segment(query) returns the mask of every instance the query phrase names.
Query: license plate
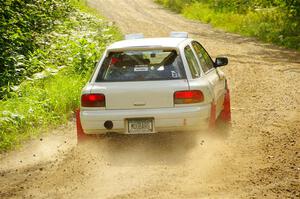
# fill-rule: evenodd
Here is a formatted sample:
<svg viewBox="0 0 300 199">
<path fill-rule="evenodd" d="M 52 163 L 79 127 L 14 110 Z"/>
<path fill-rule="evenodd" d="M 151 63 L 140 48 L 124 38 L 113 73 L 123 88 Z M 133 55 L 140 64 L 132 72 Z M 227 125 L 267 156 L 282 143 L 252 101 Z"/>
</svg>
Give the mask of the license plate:
<svg viewBox="0 0 300 199">
<path fill-rule="evenodd" d="M 135 134 L 146 133 L 153 133 L 153 119 L 129 119 L 128 122 L 128 132 L 131 133 Z"/>
</svg>

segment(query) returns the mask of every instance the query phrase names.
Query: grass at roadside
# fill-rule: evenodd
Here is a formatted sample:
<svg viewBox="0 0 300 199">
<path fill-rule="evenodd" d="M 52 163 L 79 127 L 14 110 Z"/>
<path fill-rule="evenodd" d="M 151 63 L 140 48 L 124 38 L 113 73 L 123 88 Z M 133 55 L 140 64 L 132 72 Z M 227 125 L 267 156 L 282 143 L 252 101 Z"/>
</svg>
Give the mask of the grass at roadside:
<svg viewBox="0 0 300 199">
<path fill-rule="evenodd" d="M 214 5 L 212 0 L 207 2 L 199 0 L 192 2 L 188 0 L 155 0 L 155 2 L 162 4 L 166 7 L 183 14 L 187 18 L 201 21 L 222 29 L 226 31 L 238 33 L 245 36 L 253 36 L 263 41 L 295 49 L 300 51 L 300 24 L 296 14 L 292 18 L 292 12 L 296 12 L 296 9 L 292 8 L 289 9 L 285 7 L 276 6 L 264 8 L 260 8 L 256 6 L 251 7 L 252 5 L 242 12 L 230 8 L 229 5 L 223 4 L 218 5 L 216 1 Z M 223 2 L 219 0 L 218 2 Z M 244 7 L 240 5 L 239 7 Z"/>
<path fill-rule="evenodd" d="M 37 41 L 44 47 L 35 50 L 29 55 L 27 64 L 37 65 L 36 67 L 42 66 L 45 70 L 32 76 L 13 89 L 4 99 L 0 101 L 0 151 L 5 151 L 17 146 L 24 140 L 39 134 L 42 129 L 52 128 L 67 122 L 72 115 L 72 111 L 76 109 L 79 105 L 79 98 L 81 89 L 88 79 L 94 67 L 94 63 L 100 58 L 101 54 L 107 45 L 120 38 L 120 34 L 116 28 L 99 16 L 95 16 L 94 12 L 85 6 L 85 1 L 79 1 L 73 0 L 73 6 L 77 8 L 70 13 L 68 17 L 63 21 L 58 21 L 54 30 L 46 34 Z"/>
</svg>

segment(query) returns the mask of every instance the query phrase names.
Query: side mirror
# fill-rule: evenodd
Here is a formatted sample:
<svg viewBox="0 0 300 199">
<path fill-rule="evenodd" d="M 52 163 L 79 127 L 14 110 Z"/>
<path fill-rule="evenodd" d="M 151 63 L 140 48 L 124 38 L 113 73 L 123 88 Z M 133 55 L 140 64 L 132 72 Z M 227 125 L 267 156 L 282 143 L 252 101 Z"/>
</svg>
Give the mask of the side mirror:
<svg viewBox="0 0 300 199">
<path fill-rule="evenodd" d="M 219 67 L 224 66 L 228 64 L 228 58 L 224 57 L 217 57 L 214 63 L 214 67 L 217 67 L 215 68 Z"/>
</svg>

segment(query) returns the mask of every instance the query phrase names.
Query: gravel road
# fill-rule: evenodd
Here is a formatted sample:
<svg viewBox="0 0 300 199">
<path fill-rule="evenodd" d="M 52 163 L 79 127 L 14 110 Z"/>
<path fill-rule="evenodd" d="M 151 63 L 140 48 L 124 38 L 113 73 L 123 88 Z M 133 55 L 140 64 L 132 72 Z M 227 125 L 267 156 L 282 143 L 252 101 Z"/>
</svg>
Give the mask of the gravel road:
<svg viewBox="0 0 300 199">
<path fill-rule="evenodd" d="M 196 134 L 163 134 L 132 136 L 111 136 L 83 146 L 76 146 L 74 121 L 38 139 L 25 144 L 23 148 L 0 156 L 0 198 L 75 198 L 127 199 L 156 198 L 168 199 L 195 198 L 300 198 L 300 70 L 300 53 L 262 43 L 252 39 L 214 29 L 208 25 L 185 19 L 181 16 L 168 11 L 148 0 L 89 0 L 88 4 L 116 23 L 123 33 L 141 32 L 148 36 L 167 36 L 170 31 L 186 31 L 204 45 L 213 57 L 224 55 L 229 57 L 230 64 L 223 69 L 228 77 L 232 102 L 232 129 L 226 134 L 218 132 L 200 132 Z"/>
</svg>

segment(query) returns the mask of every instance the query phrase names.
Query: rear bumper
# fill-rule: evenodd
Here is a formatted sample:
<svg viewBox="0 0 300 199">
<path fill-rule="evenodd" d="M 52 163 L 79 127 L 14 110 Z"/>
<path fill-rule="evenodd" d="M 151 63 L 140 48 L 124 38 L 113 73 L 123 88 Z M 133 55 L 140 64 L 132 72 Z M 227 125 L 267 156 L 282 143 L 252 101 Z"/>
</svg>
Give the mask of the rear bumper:
<svg viewBox="0 0 300 199">
<path fill-rule="evenodd" d="M 207 105 L 188 107 L 161 108 L 159 109 L 142 109 L 120 110 L 90 110 L 80 109 L 80 118 L 83 129 L 86 134 L 103 134 L 109 132 L 114 132 L 118 133 L 127 134 L 128 132 L 128 125 L 127 120 L 134 118 L 153 118 L 154 128 L 154 132 L 186 131 L 191 131 L 203 129 L 207 129 L 210 115 L 210 111 L 211 105 L 209 104 L 205 104 Z M 113 127 L 111 130 L 107 130 L 104 126 L 104 123 L 109 120 L 113 122 Z"/>
</svg>

